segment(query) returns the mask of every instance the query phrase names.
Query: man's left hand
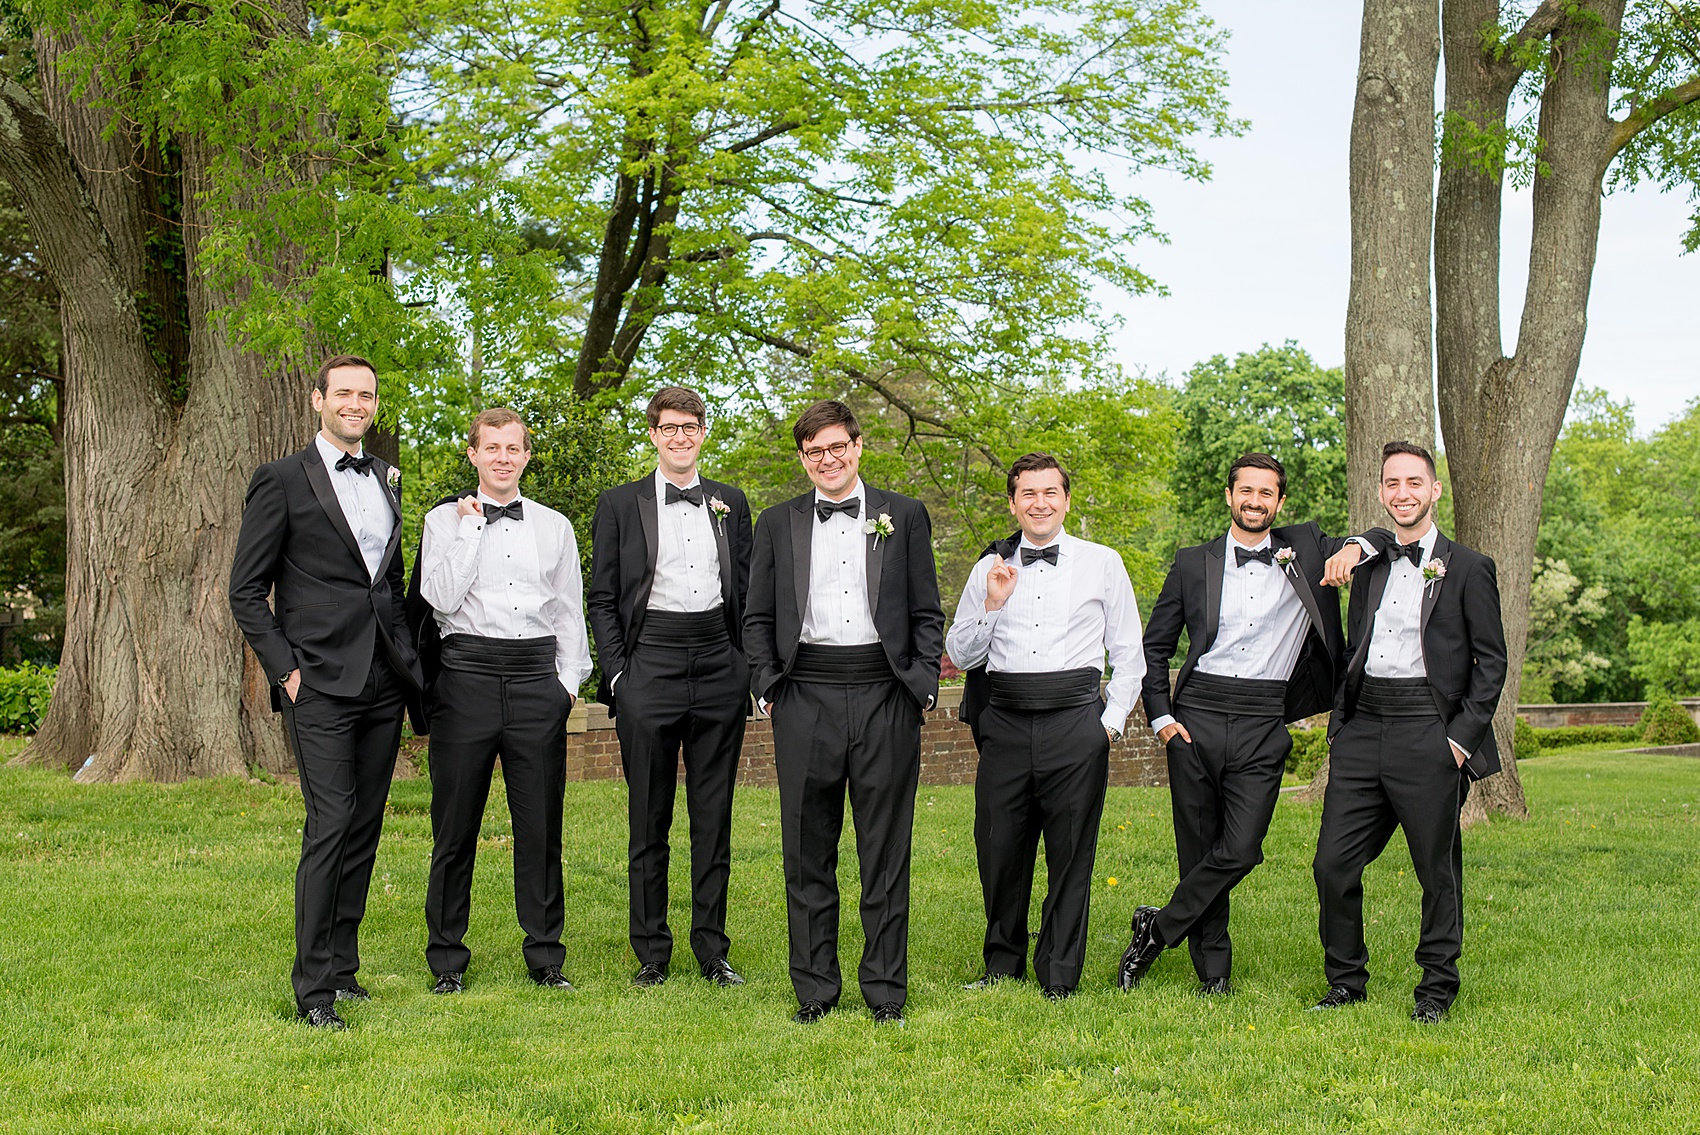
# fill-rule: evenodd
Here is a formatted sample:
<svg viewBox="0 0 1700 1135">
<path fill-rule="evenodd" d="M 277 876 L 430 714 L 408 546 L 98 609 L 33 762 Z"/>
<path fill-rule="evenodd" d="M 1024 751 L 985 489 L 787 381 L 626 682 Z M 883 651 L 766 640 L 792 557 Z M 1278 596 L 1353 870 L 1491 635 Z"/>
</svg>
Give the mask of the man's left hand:
<svg viewBox="0 0 1700 1135">
<path fill-rule="evenodd" d="M 1456 764 L 1461 769 L 1465 763 L 1468 755 L 1455 743 L 1449 741 Z"/>
<path fill-rule="evenodd" d="M 1350 579 L 1353 571 L 1362 558 L 1364 549 L 1355 542 L 1350 542 L 1326 561 L 1322 582 L 1324 586 L 1337 587 L 1346 584 Z"/>
</svg>

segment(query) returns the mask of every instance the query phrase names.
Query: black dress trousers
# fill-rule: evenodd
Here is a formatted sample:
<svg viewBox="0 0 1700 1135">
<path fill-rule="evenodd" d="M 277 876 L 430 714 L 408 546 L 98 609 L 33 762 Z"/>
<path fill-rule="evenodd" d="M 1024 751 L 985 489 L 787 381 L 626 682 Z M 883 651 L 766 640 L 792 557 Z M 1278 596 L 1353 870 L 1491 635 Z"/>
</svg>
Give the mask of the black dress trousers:
<svg viewBox="0 0 1700 1135">
<path fill-rule="evenodd" d="M 1085 705 L 1053 711 L 1025 712 L 989 706 L 980 713 L 982 744 L 975 784 L 975 841 L 987 921 L 984 955 L 986 973 L 1019 976 L 1025 971 L 1032 883 L 1038 840 L 1044 838 L 1048 888 L 1041 910 L 1041 926 L 1033 957 L 1034 976 L 1042 987 L 1072 990 L 1078 985 L 1085 957 L 1093 867 L 1107 783 L 1109 738 L 1100 719 L 1104 704 L 1097 700 Z"/>
<path fill-rule="evenodd" d="M 730 942 L 725 930 L 729 878 L 733 791 L 749 707 L 749 666 L 742 653 L 728 641 L 701 647 L 638 644 L 629 656 L 617 684 L 618 714 L 614 719 L 629 793 L 629 837 L 630 943 L 640 964 L 668 965 L 674 942 L 667 920 L 670 831 L 674 813 L 679 757 L 683 753 L 690 832 L 692 917 L 689 943 L 699 965 L 728 955 Z"/>
<path fill-rule="evenodd" d="M 1230 890 L 1263 861 L 1262 846 L 1276 806 L 1286 760 L 1292 748 L 1292 738 L 1280 716 L 1241 716 L 1185 705 L 1176 713 L 1192 737 L 1190 744 L 1177 734 L 1167 743 L 1167 760 L 1180 880 L 1156 922 L 1166 943 L 1177 944 L 1184 936 L 1200 982 L 1231 977 L 1232 949 L 1229 930 Z"/>
<path fill-rule="evenodd" d="M 284 722 L 297 765 L 306 813 L 295 890 L 296 957 L 291 977 L 298 1008 L 306 1009 L 332 1004 L 336 990 L 354 984 L 359 966 L 358 931 L 364 913 L 405 711 L 404 687 L 380 650 L 373 661 L 365 686 L 357 696 L 343 697 L 322 693 L 302 683 L 293 705 L 283 698 Z"/>
<path fill-rule="evenodd" d="M 860 911 L 865 940 L 858 978 L 868 1006 L 906 1002 L 911 841 L 919 766 L 921 710 L 895 678 L 868 684 L 844 685 L 790 679 L 781 687 L 771 708 L 780 799 L 792 981 L 798 1000 L 836 1004 L 843 990 L 837 951 L 840 902 L 836 867 L 847 788 L 853 816 L 862 888 Z"/>
<path fill-rule="evenodd" d="M 443 669 L 434 686 L 430 744 L 433 850 L 426 900 L 427 960 L 434 974 L 466 971 L 471 955 L 463 940 L 467 929 L 476 850 L 496 757 L 501 757 L 512 827 L 515 908 L 524 937 L 523 956 L 529 970 L 562 964 L 564 911 L 561 835 L 565 777 L 565 727 L 572 700 L 554 674 L 509 677 L 471 670 Z"/>
<path fill-rule="evenodd" d="M 1320 903 L 1320 926 L 1328 982 L 1364 994 L 1369 977 L 1363 918 L 1363 871 L 1382 852 L 1396 827 L 1402 827 L 1423 892 L 1421 926 L 1415 959 L 1424 971 L 1414 998 L 1451 1006 L 1460 984 L 1457 965 L 1462 939 L 1462 854 L 1459 814 L 1468 790 L 1468 780 L 1458 767 L 1439 717 L 1380 717 L 1359 713 L 1343 726 L 1331 745 L 1330 766 L 1314 868 Z"/>
</svg>

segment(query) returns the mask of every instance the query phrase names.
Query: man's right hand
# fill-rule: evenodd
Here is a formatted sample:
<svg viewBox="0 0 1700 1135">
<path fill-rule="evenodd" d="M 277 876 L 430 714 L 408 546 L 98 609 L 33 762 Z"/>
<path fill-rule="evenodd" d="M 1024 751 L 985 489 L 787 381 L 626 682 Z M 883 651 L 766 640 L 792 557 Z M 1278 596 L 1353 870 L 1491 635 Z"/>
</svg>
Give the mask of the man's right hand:
<svg viewBox="0 0 1700 1135">
<path fill-rule="evenodd" d="M 1165 726 L 1158 734 L 1159 741 L 1165 745 L 1174 737 L 1178 735 L 1185 741 L 1190 744 L 1191 740 L 1190 734 L 1181 722 L 1175 721 Z"/>
<path fill-rule="evenodd" d="M 986 580 L 987 595 L 985 609 L 988 613 L 1000 610 L 1013 592 L 1017 577 L 1017 568 L 1005 562 L 1000 561 L 989 569 Z"/>
<path fill-rule="evenodd" d="M 462 518 L 472 516 L 482 516 L 483 512 L 478 496 L 474 493 L 460 497 L 457 502 L 457 515 Z"/>
<path fill-rule="evenodd" d="M 291 671 L 280 684 L 289 703 L 293 705 L 297 699 L 301 679 L 299 669 Z"/>
</svg>

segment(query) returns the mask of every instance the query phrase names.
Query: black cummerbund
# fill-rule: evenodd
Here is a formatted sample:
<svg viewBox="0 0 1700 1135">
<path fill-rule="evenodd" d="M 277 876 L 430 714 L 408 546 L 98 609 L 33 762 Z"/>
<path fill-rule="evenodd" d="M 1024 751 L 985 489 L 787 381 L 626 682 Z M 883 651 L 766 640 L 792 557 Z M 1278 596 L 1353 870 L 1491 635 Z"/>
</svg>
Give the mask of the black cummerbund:
<svg viewBox="0 0 1700 1135">
<path fill-rule="evenodd" d="M 1427 678 L 1378 678 L 1365 675 L 1360 688 L 1357 706 L 1359 712 L 1383 718 L 1434 717 L 1439 715 Z"/>
<path fill-rule="evenodd" d="M 1074 708 L 1096 702 L 1099 696 L 1100 671 L 1094 666 L 1055 672 L 1009 672 L 987 671 L 990 704 L 1000 709 L 1032 713 Z"/>
<path fill-rule="evenodd" d="M 441 639 L 441 666 L 446 669 L 477 672 L 503 677 L 554 675 L 557 641 L 555 636 L 509 639 L 502 639 L 464 634 L 450 634 Z"/>
<path fill-rule="evenodd" d="M 798 646 L 795 658 L 787 676 L 791 680 L 842 685 L 862 685 L 891 680 L 895 677 L 881 644 L 877 643 L 849 646 L 834 646 L 802 643 Z"/>
<path fill-rule="evenodd" d="M 1236 716 L 1284 716 L 1287 683 L 1279 680 L 1259 680 L 1227 677 L 1202 672 L 1195 669 L 1174 701 L 1177 706 Z"/>
<path fill-rule="evenodd" d="M 676 612 L 651 609 L 645 612 L 643 623 L 637 640 L 639 645 L 669 647 L 699 648 L 719 646 L 730 642 L 723 608 L 717 607 L 709 611 L 697 612 Z"/>
</svg>

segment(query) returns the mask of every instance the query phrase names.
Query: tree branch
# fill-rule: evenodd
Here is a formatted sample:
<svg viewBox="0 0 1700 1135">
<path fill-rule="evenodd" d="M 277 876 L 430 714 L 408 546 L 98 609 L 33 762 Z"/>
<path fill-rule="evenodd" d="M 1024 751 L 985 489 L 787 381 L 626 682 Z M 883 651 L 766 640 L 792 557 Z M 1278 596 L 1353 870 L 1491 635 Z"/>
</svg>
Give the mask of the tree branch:
<svg viewBox="0 0 1700 1135">
<path fill-rule="evenodd" d="M 1547 39 L 1566 19 L 1567 0 L 1543 0 L 1542 4 L 1529 16 L 1522 27 L 1506 44 L 1506 50 L 1499 60 L 1489 62 L 1499 80 L 1508 87 L 1513 87 L 1527 70 L 1526 66 L 1516 61 L 1519 48 L 1532 48 L 1538 42 Z"/>
<path fill-rule="evenodd" d="M 1700 75 L 1654 98 L 1616 123 L 1607 145 L 1606 164 L 1616 157 L 1637 135 L 1670 113 L 1700 100 Z"/>
</svg>

